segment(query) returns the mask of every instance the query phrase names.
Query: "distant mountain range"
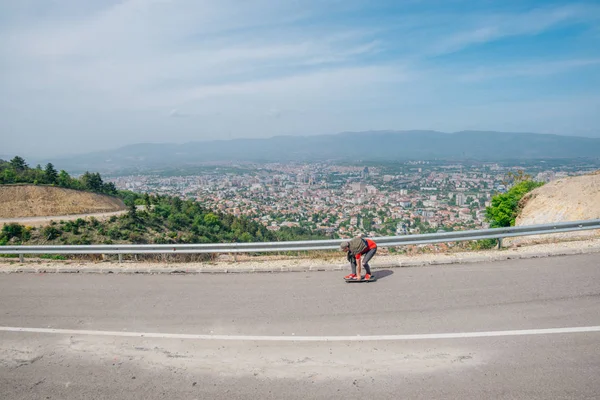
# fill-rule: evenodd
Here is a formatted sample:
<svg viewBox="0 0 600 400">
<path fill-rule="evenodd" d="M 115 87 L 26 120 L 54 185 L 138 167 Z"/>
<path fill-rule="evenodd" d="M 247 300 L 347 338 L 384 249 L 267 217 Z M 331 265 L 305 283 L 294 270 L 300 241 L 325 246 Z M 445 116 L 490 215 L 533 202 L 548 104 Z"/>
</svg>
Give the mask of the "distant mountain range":
<svg viewBox="0 0 600 400">
<path fill-rule="evenodd" d="M 600 157 L 600 138 L 592 138 L 544 134 L 471 131 L 448 133 L 432 131 L 371 131 L 367 132 L 350 132 L 328 135 L 302 136 L 281 136 L 264 139 L 245 139 L 221 140 L 180 144 L 135 144 L 108 151 L 100 151 L 66 158 L 51 160 L 60 168 L 75 170 L 113 171 L 118 169 L 159 168 L 200 164 L 209 162 L 228 161 L 284 162 L 288 161 L 309 162 L 329 160 L 338 161 L 391 161 L 439 159 L 456 160 L 466 159 L 486 161 L 495 161 L 511 159 L 523 159 Z"/>
</svg>

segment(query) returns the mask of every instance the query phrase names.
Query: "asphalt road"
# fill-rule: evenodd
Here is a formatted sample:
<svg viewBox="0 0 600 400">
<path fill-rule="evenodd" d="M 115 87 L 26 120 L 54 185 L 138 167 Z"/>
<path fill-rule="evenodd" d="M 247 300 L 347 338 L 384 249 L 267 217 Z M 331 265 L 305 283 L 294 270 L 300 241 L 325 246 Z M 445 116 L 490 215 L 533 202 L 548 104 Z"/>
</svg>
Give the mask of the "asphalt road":
<svg viewBox="0 0 600 400">
<path fill-rule="evenodd" d="M 395 269 L 379 272 L 378 283 L 344 284 L 340 273 L 320 272 L 306 273 L 170 276 L 132 275 L 0 274 L 0 391 L 2 399 L 255 399 L 363 398 L 384 399 L 480 399 L 485 398 L 600 399 L 600 254 L 477 264 Z M 588 332 L 558 333 L 550 329 L 588 327 Z M 21 332 L 12 328 L 40 328 L 44 332 Z M 425 335 L 451 332 L 452 338 L 437 338 Z M 52 329 L 71 330 L 56 333 Z M 482 337 L 471 337 L 474 331 Z"/>
</svg>

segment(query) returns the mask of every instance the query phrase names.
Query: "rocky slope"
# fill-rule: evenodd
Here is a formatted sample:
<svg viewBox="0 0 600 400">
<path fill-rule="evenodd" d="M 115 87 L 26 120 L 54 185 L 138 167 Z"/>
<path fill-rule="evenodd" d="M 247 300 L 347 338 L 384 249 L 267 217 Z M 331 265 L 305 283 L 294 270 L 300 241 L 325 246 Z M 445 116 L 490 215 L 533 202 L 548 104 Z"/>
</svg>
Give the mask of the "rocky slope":
<svg viewBox="0 0 600 400">
<path fill-rule="evenodd" d="M 0 187 L 0 218 L 14 218 L 46 216 L 115 212 L 126 209 L 125 205 L 120 199 L 110 196 L 99 194 L 55 187 L 28 185 L 9 185 Z"/>
<path fill-rule="evenodd" d="M 516 220 L 516 225 L 519 226 L 591 219 L 600 219 L 600 170 L 594 173 L 575 177 L 563 178 L 552 181 L 541 187 L 534 190 L 523 197 L 520 205 L 522 209 Z M 560 237 L 567 238 L 598 235 L 599 231 L 588 231 L 553 235 L 546 235 L 545 239 Z M 518 242 L 537 240 L 541 239 L 538 237 L 531 237 L 527 238 L 519 238 Z"/>
</svg>

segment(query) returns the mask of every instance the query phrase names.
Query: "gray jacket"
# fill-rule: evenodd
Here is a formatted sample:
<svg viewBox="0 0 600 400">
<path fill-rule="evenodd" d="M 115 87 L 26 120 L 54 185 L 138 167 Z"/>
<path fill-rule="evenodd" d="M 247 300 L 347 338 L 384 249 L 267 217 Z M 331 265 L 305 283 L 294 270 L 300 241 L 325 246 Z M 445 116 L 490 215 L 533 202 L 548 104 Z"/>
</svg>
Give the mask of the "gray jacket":
<svg viewBox="0 0 600 400">
<path fill-rule="evenodd" d="M 358 237 L 353 239 L 349 241 L 349 249 L 348 256 L 354 256 L 354 257 L 358 254 L 362 254 L 367 248 L 368 247 L 366 241 L 362 238 Z"/>
</svg>

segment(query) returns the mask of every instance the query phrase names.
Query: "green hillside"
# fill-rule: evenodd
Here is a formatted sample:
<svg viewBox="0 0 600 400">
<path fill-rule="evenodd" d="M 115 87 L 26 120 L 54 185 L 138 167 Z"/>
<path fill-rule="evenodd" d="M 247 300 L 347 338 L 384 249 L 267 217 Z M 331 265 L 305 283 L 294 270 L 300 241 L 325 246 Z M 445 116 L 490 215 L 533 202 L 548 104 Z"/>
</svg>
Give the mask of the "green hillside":
<svg viewBox="0 0 600 400">
<path fill-rule="evenodd" d="M 42 228 L 27 227 L 17 224 L 6 224 L 0 232 L 0 245 L 15 244 L 70 244 L 75 245 L 132 243 L 149 244 L 200 243 L 217 243 L 322 239 L 327 237 L 302 228 L 283 228 L 276 232 L 270 231 L 263 225 L 244 217 L 238 217 L 209 210 L 196 200 L 182 200 L 177 197 L 144 195 L 127 191 L 117 191 L 112 183 L 104 184 L 99 174 L 86 173 L 79 179 L 69 178 L 68 184 L 77 186 L 81 189 L 88 189 L 90 185 L 89 177 L 93 177 L 94 189 L 116 194 L 128 205 L 128 212 L 118 217 L 114 216 L 104 222 L 93 218 L 54 222 Z M 10 162 L 0 162 L 0 175 L 11 178 L 11 183 L 17 183 L 29 179 L 46 177 L 45 184 L 52 184 L 47 175 L 23 167 L 24 161 L 17 160 L 19 165 L 16 169 L 14 159 Z M 56 185 L 60 187 L 63 182 L 57 181 Z"/>
</svg>

